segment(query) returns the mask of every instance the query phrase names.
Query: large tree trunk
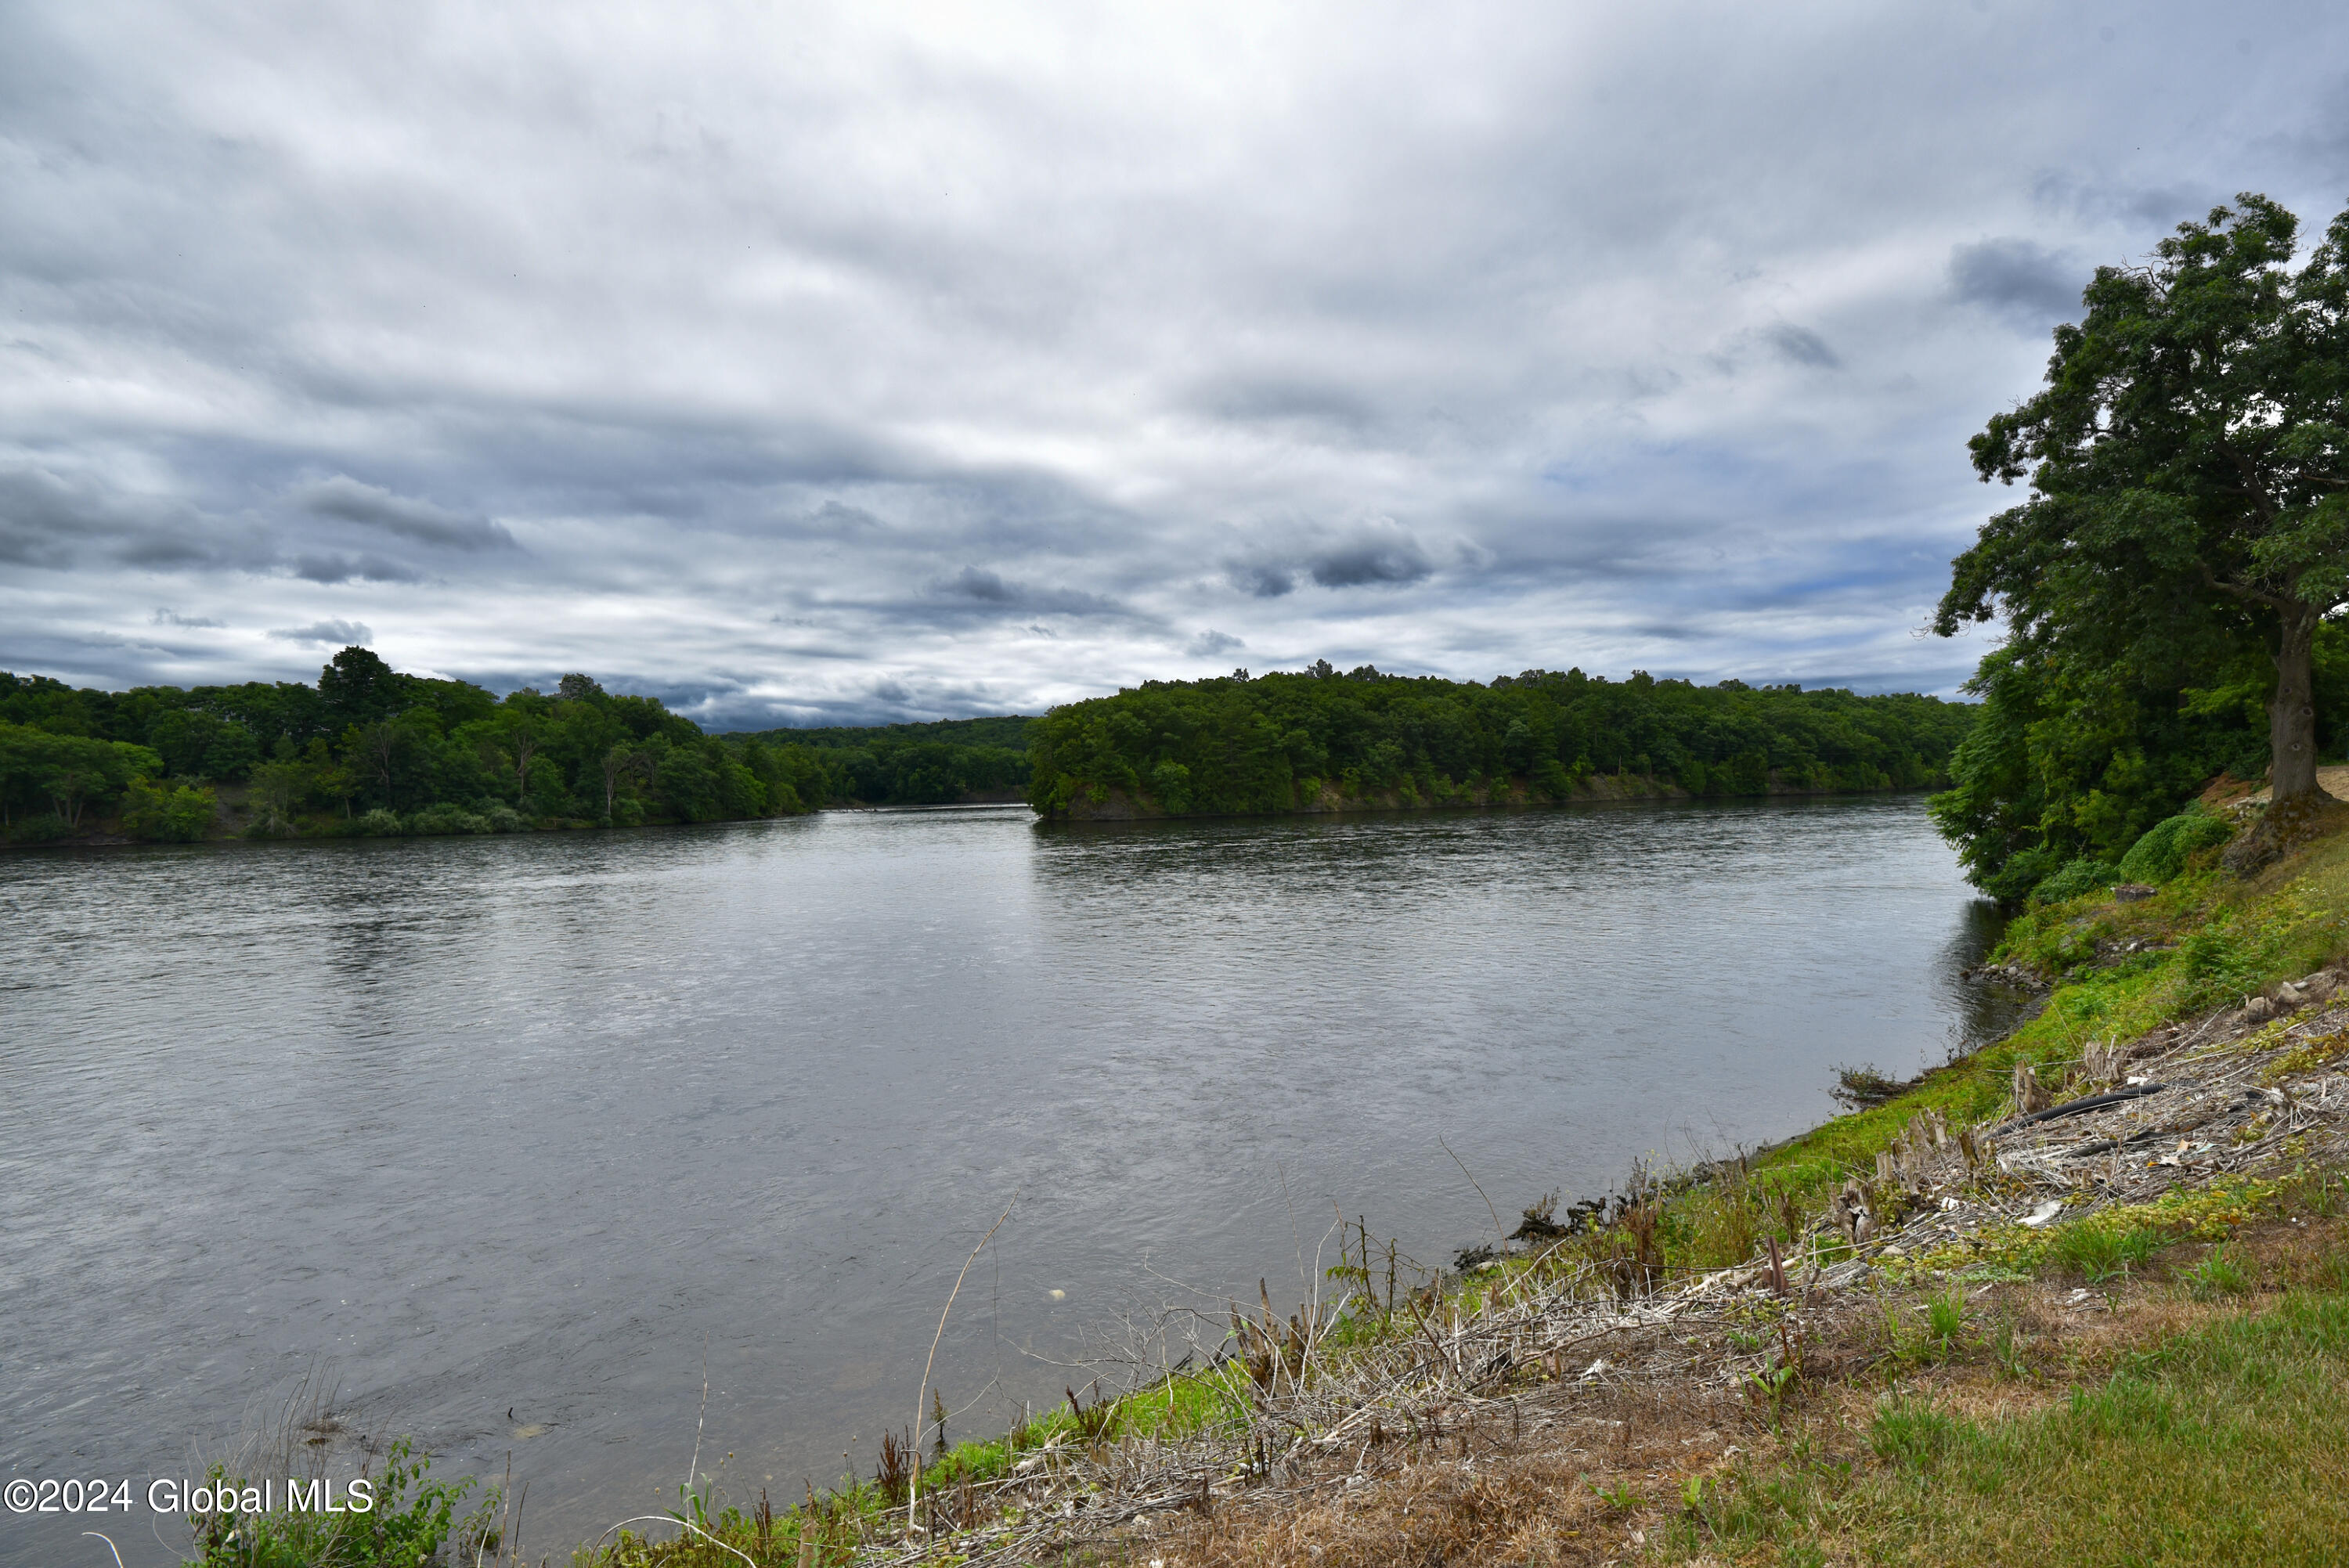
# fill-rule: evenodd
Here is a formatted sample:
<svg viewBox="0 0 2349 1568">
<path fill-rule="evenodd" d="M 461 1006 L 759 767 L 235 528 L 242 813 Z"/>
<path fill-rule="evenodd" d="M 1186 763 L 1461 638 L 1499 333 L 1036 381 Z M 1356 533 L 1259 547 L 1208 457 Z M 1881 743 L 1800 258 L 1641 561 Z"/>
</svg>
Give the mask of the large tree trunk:
<svg viewBox="0 0 2349 1568">
<path fill-rule="evenodd" d="M 2277 683 L 2271 707 L 2271 801 L 2279 804 L 2292 798 L 2319 795 L 2312 665 L 2313 640 L 2320 616 L 2312 609 L 2297 609 L 2283 615 L 2276 654 Z"/>
</svg>

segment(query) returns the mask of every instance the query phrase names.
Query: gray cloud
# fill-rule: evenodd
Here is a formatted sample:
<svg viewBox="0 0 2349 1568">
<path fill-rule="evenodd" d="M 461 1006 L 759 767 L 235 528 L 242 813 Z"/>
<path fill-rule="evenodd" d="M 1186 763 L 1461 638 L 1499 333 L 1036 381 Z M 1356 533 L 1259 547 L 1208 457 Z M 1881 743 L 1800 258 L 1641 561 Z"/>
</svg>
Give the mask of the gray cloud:
<svg viewBox="0 0 2349 1568">
<path fill-rule="evenodd" d="M 515 542 L 504 527 L 484 519 L 456 514 L 426 501 L 399 497 L 388 490 L 339 475 L 303 488 L 295 498 L 299 507 L 314 515 L 354 522 L 420 542 L 469 552 L 513 547 Z"/>
<path fill-rule="evenodd" d="M 0 472 L 0 562 L 28 567 L 59 568 L 70 564 L 89 519 L 76 499 L 52 476 L 36 470 L 28 472 Z"/>
<path fill-rule="evenodd" d="M 1307 566 L 1314 581 L 1324 587 L 1339 588 L 1373 584 L 1402 584 L 1418 582 L 1433 573 L 1433 566 L 1413 541 L 1366 538 L 1333 547 L 1311 556 Z"/>
<path fill-rule="evenodd" d="M 378 555 L 318 552 L 307 552 L 293 556 L 286 563 L 293 575 L 306 581 L 325 584 L 357 582 L 411 583 L 423 581 L 423 573 L 409 565 Z"/>
<path fill-rule="evenodd" d="M 1236 562 L 1226 567 L 1226 576 L 1231 584 L 1242 592 L 1257 598 L 1277 598 L 1292 593 L 1296 586 L 1295 573 L 1288 568 L 1262 562 Z"/>
<path fill-rule="evenodd" d="M 164 607 L 158 607 L 153 614 L 150 623 L 157 625 L 168 625 L 186 629 L 223 629 L 226 624 L 217 619 L 199 616 L 186 616 Z"/>
<path fill-rule="evenodd" d="M 1843 362 L 1816 332 L 1795 325 L 1782 323 L 1766 329 L 1764 337 L 1782 356 L 1795 364 L 1820 368 L 1837 368 Z"/>
<path fill-rule="evenodd" d="M 1422 19 L 1329 7 L 1190 7 L 1105 31 L 1047 9 L 923 22 L 832 1 L 644 32 L 626 8 L 586 0 L 549 29 L 452 12 L 411 28 L 345 0 L 288 13 L 37 0 L 0 12 L 0 666 L 97 681 L 311 676 L 316 645 L 219 628 L 162 651 L 150 605 L 201 607 L 244 628 L 371 622 L 395 664 L 536 685 L 581 667 L 729 723 L 1026 710 L 1246 650 L 1259 669 L 1331 661 L 1478 677 L 1537 665 L 1950 686 L 1980 648 L 1910 638 L 1992 500 L 1971 482 L 1964 439 L 2038 381 L 2044 342 L 2095 264 L 2142 258 L 2171 224 L 2245 187 L 2268 190 L 2320 228 L 2337 206 L 2349 18 L 2299 0 L 2253 21 L 2158 0 L 2102 42 L 2094 19 L 2044 8 L 1594 12 L 1506 1 L 1448 25 L 1438 63 Z"/>
<path fill-rule="evenodd" d="M 370 644 L 375 640 L 373 631 L 363 623 L 336 619 L 325 619 L 305 626 L 270 630 L 266 634 L 272 638 L 303 645 L 324 645 L 338 646 Z"/>
<path fill-rule="evenodd" d="M 2019 315 L 2035 326 L 2077 313 L 2089 270 L 2029 240 L 2008 237 L 1960 245 L 1952 251 L 1949 266 L 1950 285 L 1958 301 Z"/>
<path fill-rule="evenodd" d="M 994 572 L 967 565 L 954 576 L 934 583 L 932 592 L 948 602 L 963 602 L 1006 614 L 1029 615 L 1040 614 L 1081 616 L 1127 617 L 1133 614 L 1129 607 L 1103 595 L 1067 589 L 1040 588 L 1006 580 Z"/>
<path fill-rule="evenodd" d="M 1008 584 L 996 573 L 967 566 L 955 578 L 940 584 L 941 592 L 990 603 L 1009 604 L 1020 596 L 1019 591 Z"/>
</svg>

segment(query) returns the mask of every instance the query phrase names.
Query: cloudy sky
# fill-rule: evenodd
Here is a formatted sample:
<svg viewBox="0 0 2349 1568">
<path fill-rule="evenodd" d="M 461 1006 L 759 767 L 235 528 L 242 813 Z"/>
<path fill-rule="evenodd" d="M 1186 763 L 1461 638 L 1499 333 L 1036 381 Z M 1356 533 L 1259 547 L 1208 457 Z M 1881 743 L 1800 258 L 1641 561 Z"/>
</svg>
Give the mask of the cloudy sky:
<svg viewBox="0 0 2349 1568">
<path fill-rule="evenodd" d="M 2332 5 L 2014 4 L 1375 5 L 374 5 L 29 0 L 0 9 L 0 666 L 98 685 L 307 677 L 344 641 L 502 689 L 580 668 L 724 726 L 1024 711 L 1142 679 L 1338 662 L 1480 679 L 1533 665 L 1950 691 L 1983 646 L 1918 635 L 1954 553 L 2000 496 L 1972 481 L 1964 438 L 2030 388 L 2090 268 L 2142 256 L 2170 226 L 2246 188 L 2284 200 L 2314 232 L 2349 199 L 2349 14 Z"/>
</svg>

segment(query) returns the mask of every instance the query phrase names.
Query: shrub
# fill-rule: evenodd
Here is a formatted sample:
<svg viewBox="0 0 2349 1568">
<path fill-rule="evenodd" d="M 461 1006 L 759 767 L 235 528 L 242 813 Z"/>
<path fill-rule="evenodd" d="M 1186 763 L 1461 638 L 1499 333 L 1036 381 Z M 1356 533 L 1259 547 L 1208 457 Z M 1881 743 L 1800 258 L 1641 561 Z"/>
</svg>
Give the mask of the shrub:
<svg viewBox="0 0 2349 1568">
<path fill-rule="evenodd" d="M 512 806 L 500 802 L 492 805 L 482 815 L 490 831 L 497 833 L 508 833 L 526 830 L 529 824 Z"/>
<path fill-rule="evenodd" d="M 2062 903 L 2091 892 L 2101 892 L 2124 877 L 2107 863 L 2081 856 L 2068 862 L 2033 890 L 2028 902 L 2035 907 Z"/>
<path fill-rule="evenodd" d="M 2034 887 L 2060 872 L 2064 863 L 2056 851 L 2037 846 L 2013 854 L 1995 871 L 1976 877 L 1977 883 L 1990 896 L 2010 908 L 2021 903 Z"/>
<path fill-rule="evenodd" d="M 63 819 L 51 812 L 18 820 L 8 830 L 7 837 L 11 842 L 34 844 L 51 842 L 63 838 L 71 830 Z"/>
<path fill-rule="evenodd" d="M 192 841 L 202 838 L 215 819 L 217 807 L 212 789 L 186 785 L 169 790 L 144 779 L 129 784 L 121 818 L 124 829 L 135 838 L 160 841 Z"/>
<path fill-rule="evenodd" d="M 227 1513 L 191 1516 L 199 1557 L 190 1568 L 303 1568 L 331 1563 L 342 1568 L 409 1568 L 444 1561 L 444 1547 L 452 1548 L 455 1561 L 472 1563 L 500 1545 L 493 1527 L 503 1495 L 495 1488 L 460 1522 L 455 1510 L 478 1483 L 472 1477 L 451 1482 L 429 1480 L 429 1458 L 418 1455 L 404 1437 L 391 1443 L 382 1472 L 375 1478 L 376 1507 L 366 1512 L 282 1511 L 254 1515 Z M 207 1482 L 227 1479 L 215 1466 Z"/>
<path fill-rule="evenodd" d="M 408 831 L 418 836 L 440 836 L 485 833 L 492 830 L 490 821 L 452 803 L 438 802 L 415 814 L 409 820 Z"/>
<path fill-rule="evenodd" d="M 2119 870 L 2123 880 L 2158 885 L 2173 880 L 2185 870 L 2188 859 L 2195 851 L 2223 842 L 2231 836 L 2231 830 L 2222 820 L 2196 810 L 2166 819 L 2147 830 L 2123 858 Z"/>
<path fill-rule="evenodd" d="M 399 837 L 405 830 L 397 814 L 388 809 L 378 808 L 370 810 L 358 820 L 357 830 L 361 836 L 378 837 Z"/>
</svg>

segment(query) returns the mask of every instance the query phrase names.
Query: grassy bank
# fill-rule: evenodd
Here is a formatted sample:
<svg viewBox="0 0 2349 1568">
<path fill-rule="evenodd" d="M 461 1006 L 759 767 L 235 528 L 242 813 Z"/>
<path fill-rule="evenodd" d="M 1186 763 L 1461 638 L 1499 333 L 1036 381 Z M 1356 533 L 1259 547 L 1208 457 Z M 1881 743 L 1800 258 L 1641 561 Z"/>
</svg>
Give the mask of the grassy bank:
<svg viewBox="0 0 2349 1568">
<path fill-rule="evenodd" d="M 2299 1190 L 2222 1243 L 2178 1245 L 2148 1257 L 2133 1289 L 2095 1304 L 2102 1323 L 2064 1334 L 2063 1298 L 2014 1299 L 1988 1311 L 1951 1295 L 1946 1338 L 1907 1329 L 1917 1361 L 1872 1388 L 1861 1386 L 1708 1476 L 1691 1478 L 1654 1532 L 1656 1554 L 1668 1561 L 1940 1563 L 2037 1562 L 2113 1565 L 2336 1563 L 2349 1527 L 2349 1408 L 2339 1393 L 2349 1374 L 2349 1239 L 2339 1223 L 2339 1183 Z"/>
</svg>

